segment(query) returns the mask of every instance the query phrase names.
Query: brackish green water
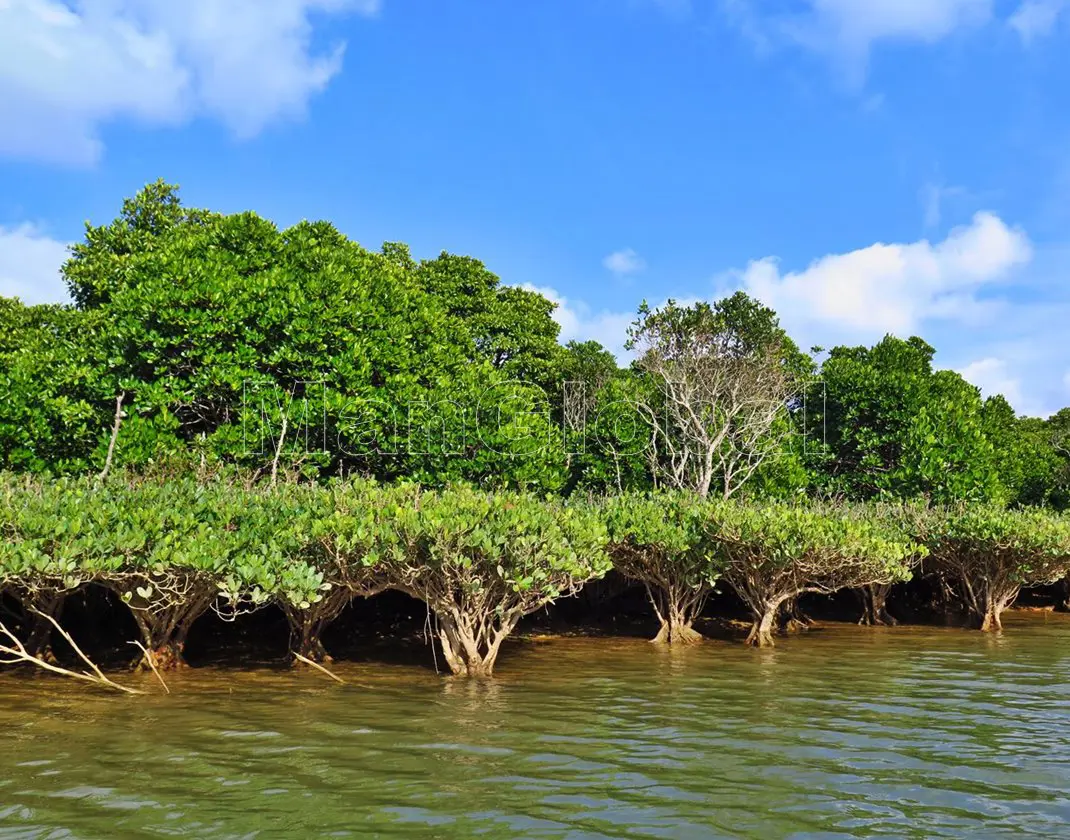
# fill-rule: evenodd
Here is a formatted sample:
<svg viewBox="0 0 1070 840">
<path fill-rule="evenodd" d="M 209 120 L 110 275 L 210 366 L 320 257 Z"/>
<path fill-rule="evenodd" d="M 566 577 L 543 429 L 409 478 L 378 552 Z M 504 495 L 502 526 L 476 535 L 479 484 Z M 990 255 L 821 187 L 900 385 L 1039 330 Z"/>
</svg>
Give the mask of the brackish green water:
<svg viewBox="0 0 1070 840">
<path fill-rule="evenodd" d="M 825 627 L 762 652 L 717 642 L 681 652 L 660 651 L 639 640 L 563 639 L 515 646 L 505 652 L 496 681 L 466 685 L 418 668 L 336 664 L 350 685 L 338 686 L 317 673 L 200 669 L 170 678 L 173 695 L 131 698 L 101 694 L 55 678 L 0 674 L 0 838 L 317 838 L 321 837 L 532 838 L 860 837 L 878 835 L 924 837 L 1070 836 L 1070 616 L 1018 613 L 999 637 L 951 629 Z M 127 677 L 148 689 L 152 681 Z"/>
</svg>

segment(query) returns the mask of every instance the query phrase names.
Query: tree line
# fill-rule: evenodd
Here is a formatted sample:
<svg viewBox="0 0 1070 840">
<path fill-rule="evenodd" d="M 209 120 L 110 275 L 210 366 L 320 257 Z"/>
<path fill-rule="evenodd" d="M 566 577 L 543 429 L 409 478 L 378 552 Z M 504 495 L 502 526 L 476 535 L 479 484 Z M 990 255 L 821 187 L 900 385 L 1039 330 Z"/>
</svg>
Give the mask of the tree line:
<svg viewBox="0 0 1070 840">
<path fill-rule="evenodd" d="M 251 212 L 227 215 L 182 206 L 176 187 L 158 181 L 124 203 L 120 216 L 108 225 L 90 226 L 63 269 L 73 305 L 27 306 L 0 298 L 0 469 L 49 474 L 234 466 L 264 476 L 405 478 L 435 487 L 457 482 L 559 493 L 685 488 L 706 495 L 788 498 L 799 494 L 855 500 L 922 497 L 942 503 L 964 500 L 1064 509 L 1070 502 L 1070 408 L 1045 420 L 1017 416 L 1003 397 L 985 399 L 957 373 L 933 368 L 934 349 L 919 338 L 887 337 L 872 347 L 837 347 L 816 356 L 801 351 L 780 326 L 775 313 L 742 293 L 711 303 L 640 308 L 629 336 L 636 361 L 625 367 L 595 341 L 559 344 L 553 302 L 529 289 L 505 284 L 476 259 L 447 254 L 419 262 L 399 243 L 367 251 L 324 222 L 303 222 L 283 231 Z"/>
<path fill-rule="evenodd" d="M 567 500 L 518 491 L 481 491 L 467 486 L 433 491 L 408 482 L 386 486 L 363 480 L 248 487 L 225 481 L 62 478 L 48 481 L 9 475 L 0 485 L 0 588 L 22 604 L 27 620 L 25 651 L 39 657 L 47 648 L 51 623 L 68 595 L 91 583 L 108 589 L 129 608 L 137 624 L 145 663 L 155 670 L 180 666 L 187 633 L 209 609 L 230 617 L 272 604 L 281 608 L 290 626 L 290 653 L 313 661 L 323 661 L 322 631 L 353 599 L 395 589 L 427 604 L 446 664 L 455 675 L 486 676 L 492 672 L 501 646 L 523 617 L 577 591 L 612 568 L 645 587 L 660 625 L 655 641 L 685 645 L 701 638 L 692 626 L 717 582 L 729 584 L 751 613 L 749 645 L 771 646 L 782 606 L 805 593 L 888 586 L 923 573 L 954 589 L 979 628 L 994 629 L 1022 586 L 1060 579 L 1070 571 L 1070 521 L 1040 512 L 974 505 L 951 508 L 851 504 L 819 505 L 704 499 L 687 491 L 659 491 Z"/>
<path fill-rule="evenodd" d="M 882 621 L 888 587 L 918 572 L 932 576 L 988 630 L 1023 586 L 1058 580 L 1070 553 L 1062 513 L 1070 504 L 1070 408 L 1045 419 L 1019 417 L 1003 397 L 985 398 L 957 373 L 934 368 L 935 349 L 921 339 L 888 336 L 872 347 L 798 348 L 772 310 L 741 292 L 713 302 L 640 306 L 628 337 L 634 361 L 625 366 L 595 341 L 560 343 L 553 302 L 529 288 L 504 283 L 476 259 L 446 253 L 418 261 L 403 244 L 364 249 L 325 222 L 304 222 L 283 230 L 253 213 L 223 214 L 183 206 L 176 187 L 159 181 L 125 202 L 113 223 L 88 227 L 62 270 L 73 303 L 35 307 L 0 297 L 0 471 L 4 471 L 0 587 L 30 610 L 28 650 L 41 647 L 65 594 L 89 582 L 110 588 L 132 608 L 154 666 L 177 659 L 191 622 L 209 609 L 238 611 L 276 602 L 290 620 L 293 651 L 317 659 L 321 629 L 354 597 L 393 587 L 422 600 L 433 610 L 446 662 L 457 673 L 486 673 L 519 618 L 613 569 L 645 586 L 666 642 L 691 642 L 694 622 L 717 581 L 728 583 L 752 613 L 751 643 L 770 644 L 777 616 L 803 593 L 855 588 L 865 593 L 869 619 Z"/>
</svg>

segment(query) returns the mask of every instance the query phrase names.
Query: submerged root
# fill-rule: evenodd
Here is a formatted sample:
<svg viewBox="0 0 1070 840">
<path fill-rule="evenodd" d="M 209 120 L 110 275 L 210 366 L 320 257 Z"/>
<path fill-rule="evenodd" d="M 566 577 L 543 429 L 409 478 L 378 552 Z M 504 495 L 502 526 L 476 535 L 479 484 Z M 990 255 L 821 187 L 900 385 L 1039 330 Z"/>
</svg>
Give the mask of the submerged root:
<svg viewBox="0 0 1070 840">
<path fill-rule="evenodd" d="M 143 661 L 151 669 L 163 688 L 167 695 L 171 693 L 159 670 L 156 666 L 150 653 L 141 643 L 136 641 L 129 643 L 138 647 L 143 653 Z"/>
<path fill-rule="evenodd" d="M 444 608 L 441 613 L 436 613 L 441 650 L 453 676 L 479 678 L 488 678 L 492 676 L 502 643 L 511 633 L 520 617 L 518 612 L 508 613 L 503 617 L 488 615 L 479 620 L 456 609 L 448 610 Z"/>
<path fill-rule="evenodd" d="M 754 612 L 754 620 L 750 631 L 745 641 L 746 645 L 762 648 L 775 647 L 774 632 L 780 607 L 780 603 L 768 606 L 763 612 Z"/>
<path fill-rule="evenodd" d="M 309 666 L 323 673 L 335 681 L 341 684 L 345 684 L 345 681 L 326 668 L 322 665 L 297 653 L 293 653 L 295 661 Z"/>
<path fill-rule="evenodd" d="M 862 615 L 858 624 L 865 626 L 898 626 L 898 621 L 887 611 L 886 600 L 891 589 L 891 585 L 871 585 L 856 590 L 862 603 Z"/>
<path fill-rule="evenodd" d="M 747 645 L 760 648 L 770 648 L 775 646 L 775 642 L 773 634 L 770 630 L 763 630 L 760 626 L 756 624 L 751 629 L 745 641 Z"/>
<path fill-rule="evenodd" d="M 1019 588 L 1015 587 L 1008 589 L 998 589 L 994 588 L 981 597 L 977 598 L 973 609 L 974 627 L 979 626 L 982 632 L 1000 632 L 1003 628 L 1001 615 L 1013 605 L 1019 593 Z"/>
<path fill-rule="evenodd" d="M 1003 628 L 1001 617 L 1006 608 L 1004 604 L 991 604 L 987 609 L 981 621 L 980 628 L 982 632 L 1001 632 Z"/>
<path fill-rule="evenodd" d="M 324 663 L 328 664 L 334 662 L 334 658 L 330 656 L 319 638 L 299 638 L 295 641 L 291 635 L 289 654 L 291 663 L 295 667 L 301 663 Z"/>
<path fill-rule="evenodd" d="M 57 662 L 51 647 L 52 635 L 54 628 L 51 620 L 60 618 L 69 591 L 51 586 L 36 587 L 17 587 L 12 590 L 12 595 L 22 605 L 24 616 L 20 623 L 24 647 L 30 655 L 53 664 Z"/>
<path fill-rule="evenodd" d="M 656 644 L 675 645 L 692 645 L 703 641 L 702 635 L 693 629 L 694 622 L 701 613 L 705 605 L 708 593 L 706 588 L 695 589 L 683 586 L 667 588 L 647 583 L 646 587 L 649 600 L 660 623 L 659 632 L 652 641 Z"/>
<path fill-rule="evenodd" d="M 814 623 L 812 619 L 805 615 L 799 605 L 797 598 L 792 598 L 782 607 L 780 613 L 781 631 L 790 634 L 808 631 Z"/>
<path fill-rule="evenodd" d="M 661 627 L 656 637 L 650 641 L 655 644 L 664 645 L 690 645 L 697 644 L 703 641 L 704 637 L 694 629 L 689 622 L 662 622 Z"/>
<path fill-rule="evenodd" d="M 142 650 L 143 656 L 136 663 L 134 667 L 135 671 L 144 671 L 151 670 L 155 672 L 180 670 L 189 667 L 183 658 L 184 643 L 176 642 L 171 642 L 149 649 L 138 643 L 138 647 Z"/>
</svg>

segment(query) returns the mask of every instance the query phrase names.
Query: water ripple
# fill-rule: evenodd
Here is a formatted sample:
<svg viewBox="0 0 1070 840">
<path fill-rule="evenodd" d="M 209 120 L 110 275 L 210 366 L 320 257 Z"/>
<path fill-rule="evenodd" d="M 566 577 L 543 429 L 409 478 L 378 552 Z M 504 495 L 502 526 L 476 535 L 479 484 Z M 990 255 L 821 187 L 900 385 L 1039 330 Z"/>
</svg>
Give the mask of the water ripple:
<svg viewBox="0 0 1070 840">
<path fill-rule="evenodd" d="M 827 627 L 763 652 L 712 642 L 687 651 L 661 651 L 641 641 L 569 639 L 507 650 L 498 679 L 486 685 L 443 680 L 422 670 L 339 663 L 335 669 L 354 684 L 341 688 L 309 673 L 191 671 L 172 678 L 173 695 L 129 699 L 99 696 L 62 682 L 0 674 L 0 840 L 158 836 L 186 838 L 461 837 L 545 838 L 860 837 L 1049 837 L 1070 835 L 1070 619 L 1022 615 L 997 639 L 948 629 Z"/>
</svg>

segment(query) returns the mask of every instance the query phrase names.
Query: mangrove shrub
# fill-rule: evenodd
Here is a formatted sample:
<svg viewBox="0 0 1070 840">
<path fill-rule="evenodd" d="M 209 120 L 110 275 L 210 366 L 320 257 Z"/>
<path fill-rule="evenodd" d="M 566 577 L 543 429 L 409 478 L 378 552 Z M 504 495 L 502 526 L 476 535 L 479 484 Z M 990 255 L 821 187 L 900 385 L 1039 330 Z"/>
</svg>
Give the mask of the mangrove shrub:
<svg viewBox="0 0 1070 840">
<path fill-rule="evenodd" d="M 1070 572 L 1070 523 L 1065 518 L 1035 510 L 1007 510 L 991 506 L 965 506 L 931 510 L 919 530 L 932 558 L 928 564 L 966 607 L 982 631 L 1002 630 L 1001 614 L 1016 600 L 1021 587 L 1056 583 Z"/>
<path fill-rule="evenodd" d="M 486 493 L 462 487 L 435 492 L 412 491 L 394 498 L 389 513 L 398 541 L 388 547 L 384 560 L 390 585 L 426 603 L 435 615 L 442 652 L 451 671 L 462 676 L 490 676 L 501 646 L 521 618 L 563 596 L 575 593 L 587 581 L 609 571 L 605 527 L 595 509 L 517 492 Z"/>
<path fill-rule="evenodd" d="M 314 537 L 315 547 L 309 560 L 322 579 L 317 598 L 294 602 L 284 598 L 281 603 L 290 625 L 292 654 L 299 654 L 314 661 L 329 660 L 320 638 L 323 631 L 355 597 L 369 597 L 386 590 L 388 582 L 380 560 L 388 546 L 396 543 L 396 532 L 384 515 L 392 491 L 368 482 L 334 482 L 326 489 L 318 493 L 317 505 L 306 510 L 307 524 L 298 525 Z"/>
<path fill-rule="evenodd" d="M 0 582 L 29 610 L 40 610 L 44 601 L 90 583 L 112 590 L 130 609 L 140 633 L 147 663 L 163 668 L 180 666 L 185 639 L 194 621 L 211 607 L 232 611 L 259 607 L 275 599 L 307 604 L 321 598 L 322 575 L 305 561 L 308 541 L 284 493 L 220 484 L 201 485 L 186 479 L 160 483 L 66 479 L 43 483 L 1 480 L 5 539 L 0 549 Z"/>
<path fill-rule="evenodd" d="M 782 606 L 806 592 L 831 593 L 842 589 L 909 580 L 913 559 L 925 550 L 905 537 L 895 526 L 863 511 L 841 508 L 815 509 L 783 504 L 724 504 L 715 512 L 716 538 L 725 554 L 724 577 L 752 612 L 752 626 L 746 642 L 756 646 L 772 646 L 777 616 Z"/>
<path fill-rule="evenodd" d="M 722 558 L 709 538 L 708 518 L 712 505 L 690 493 L 673 491 L 645 494 L 625 494 L 607 499 L 603 506 L 615 568 L 624 575 L 643 584 L 661 627 L 653 642 L 672 644 L 696 643 L 702 637 L 692 627 L 723 570 Z"/>
</svg>

